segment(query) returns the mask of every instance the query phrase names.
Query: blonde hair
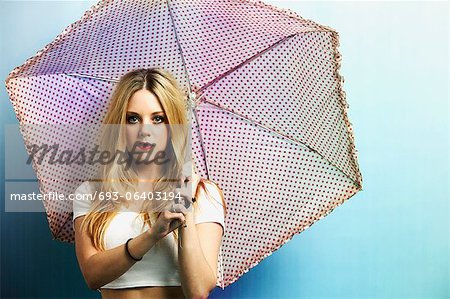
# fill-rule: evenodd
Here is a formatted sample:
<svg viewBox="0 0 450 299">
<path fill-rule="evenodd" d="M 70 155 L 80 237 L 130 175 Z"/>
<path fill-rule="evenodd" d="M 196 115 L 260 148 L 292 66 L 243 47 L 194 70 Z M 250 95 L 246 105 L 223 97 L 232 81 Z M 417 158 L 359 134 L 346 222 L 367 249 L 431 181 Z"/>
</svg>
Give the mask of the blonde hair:
<svg viewBox="0 0 450 299">
<path fill-rule="evenodd" d="M 111 154 L 119 150 L 126 153 L 126 138 L 123 128 L 126 123 L 126 117 L 128 102 L 135 92 L 142 89 L 146 89 L 155 95 L 163 108 L 168 124 L 180 124 L 175 134 L 169 133 L 169 140 L 165 152 L 166 156 L 171 163 L 166 163 L 162 169 L 162 177 L 155 180 L 153 192 L 171 192 L 177 187 L 178 181 L 166 178 L 180 178 L 188 144 L 188 121 L 185 101 L 186 95 L 180 88 L 176 79 L 168 72 L 161 68 L 156 67 L 148 69 L 142 68 L 130 71 L 121 77 L 111 96 L 110 105 L 104 119 L 105 130 L 101 135 L 100 147 Z M 122 196 L 127 192 L 137 192 L 138 173 L 132 168 L 126 168 L 123 164 L 115 163 L 101 164 L 97 172 L 98 180 L 94 180 L 95 189 L 100 192 L 117 192 Z M 92 239 L 94 246 L 99 250 L 105 250 L 104 235 L 107 227 L 117 213 L 121 201 L 109 200 L 100 200 L 95 197 L 92 206 L 81 224 L 81 230 L 87 229 Z M 211 183 L 218 188 L 225 213 L 226 213 L 226 206 L 222 190 L 215 182 L 201 178 L 197 186 L 195 193 L 196 198 L 199 199 L 200 190 L 204 190 L 209 195 L 205 183 Z M 150 228 L 161 212 L 148 212 L 148 202 L 138 215 L 144 218 L 144 226 L 146 222 Z M 178 232 L 174 230 L 173 235 L 176 242 L 178 239 Z M 193 205 L 197 208 L 198 200 Z M 172 132 L 172 125 L 168 129 Z"/>
</svg>

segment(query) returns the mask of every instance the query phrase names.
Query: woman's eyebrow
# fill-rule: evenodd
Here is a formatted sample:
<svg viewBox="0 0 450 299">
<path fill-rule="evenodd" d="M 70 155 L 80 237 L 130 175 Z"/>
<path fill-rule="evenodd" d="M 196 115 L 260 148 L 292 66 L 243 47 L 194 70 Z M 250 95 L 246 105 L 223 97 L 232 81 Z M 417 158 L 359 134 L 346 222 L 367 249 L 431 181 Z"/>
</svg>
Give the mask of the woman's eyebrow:
<svg viewBox="0 0 450 299">
<path fill-rule="evenodd" d="M 130 114 L 139 115 L 139 113 L 131 111 L 127 111 L 127 114 Z M 162 111 L 156 111 L 158 112 L 154 112 L 150 115 L 160 114 L 158 113 L 165 113 Z"/>
</svg>

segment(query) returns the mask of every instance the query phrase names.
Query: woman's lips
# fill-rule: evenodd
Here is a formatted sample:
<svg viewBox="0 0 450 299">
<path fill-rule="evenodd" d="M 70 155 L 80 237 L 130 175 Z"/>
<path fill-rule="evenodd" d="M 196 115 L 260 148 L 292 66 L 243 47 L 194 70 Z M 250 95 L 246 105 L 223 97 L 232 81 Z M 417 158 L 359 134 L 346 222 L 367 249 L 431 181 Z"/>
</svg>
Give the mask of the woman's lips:
<svg viewBox="0 0 450 299">
<path fill-rule="evenodd" d="M 147 143 L 138 143 L 137 145 L 137 149 L 145 151 L 147 151 L 153 148 L 154 146 L 153 144 Z"/>
<path fill-rule="evenodd" d="M 149 150 L 154 146 L 150 145 L 148 146 L 138 146 L 137 148 L 141 150 Z"/>
</svg>

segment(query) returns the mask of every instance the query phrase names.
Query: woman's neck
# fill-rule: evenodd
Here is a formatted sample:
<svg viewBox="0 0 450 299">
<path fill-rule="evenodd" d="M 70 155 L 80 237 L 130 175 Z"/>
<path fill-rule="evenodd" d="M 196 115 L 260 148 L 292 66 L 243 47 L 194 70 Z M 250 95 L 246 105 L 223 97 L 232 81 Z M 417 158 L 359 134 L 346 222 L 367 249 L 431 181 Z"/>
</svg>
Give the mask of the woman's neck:
<svg viewBox="0 0 450 299">
<path fill-rule="evenodd" d="M 138 176 L 138 183 L 154 182 L 155 181 L 162 176 L 162 165 L 147 165 L 144 164 L 140 165 L 135 165 L 135 169 Z"/>
</svg>

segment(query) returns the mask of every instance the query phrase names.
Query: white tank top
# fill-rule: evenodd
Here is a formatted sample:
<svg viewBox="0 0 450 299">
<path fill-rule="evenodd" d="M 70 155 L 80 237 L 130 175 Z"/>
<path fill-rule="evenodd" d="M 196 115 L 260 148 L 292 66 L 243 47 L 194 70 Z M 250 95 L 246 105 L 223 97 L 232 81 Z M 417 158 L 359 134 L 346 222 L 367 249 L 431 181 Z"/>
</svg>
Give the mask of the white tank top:
<svg viewBox="0 0 450 299">
<path fill-rule="evenodd" d="M 178 257 L 178 246 L 174 238 L 173 233 L 170 233 L 153 246 L 143 257 L 141 261 L 136 262 L 128 271 L 113 281 L 100 288 L 107 288 L 116 289 L 145 286 L 181 286 L 179 274 Z M 111 221 L 105 232 L 105 248 L 110 249 L 122 245 L 129 239 L 137 236 L 144 232 L 150 227 L 146 223 L 143 228 L 143 221 L 142 217 L 137 217 L 138 213 L 130 210 L 123 206 L 119 212 Z M 207 222 L 216 222 L 222 225 L 225 231 L 224 214 L 219 192 L 217 189 L 209 184 L 205 184 L 208 190 L 213 196 L 208 199 L 202 196 L 198 203 L 199 209 L 194 209 L 194 220 L 195 224 Z M 91 205 L 92 195 L 94 192 L 92 184 L 86 181 L 78 187 L 74 193 L 73 208 L 73 221 L 78 217 L 87 214 Z M 218 259 L 218 278 L 222 271 L 222 249 L 220 246 L 220 251 Z"/>
</svg>

